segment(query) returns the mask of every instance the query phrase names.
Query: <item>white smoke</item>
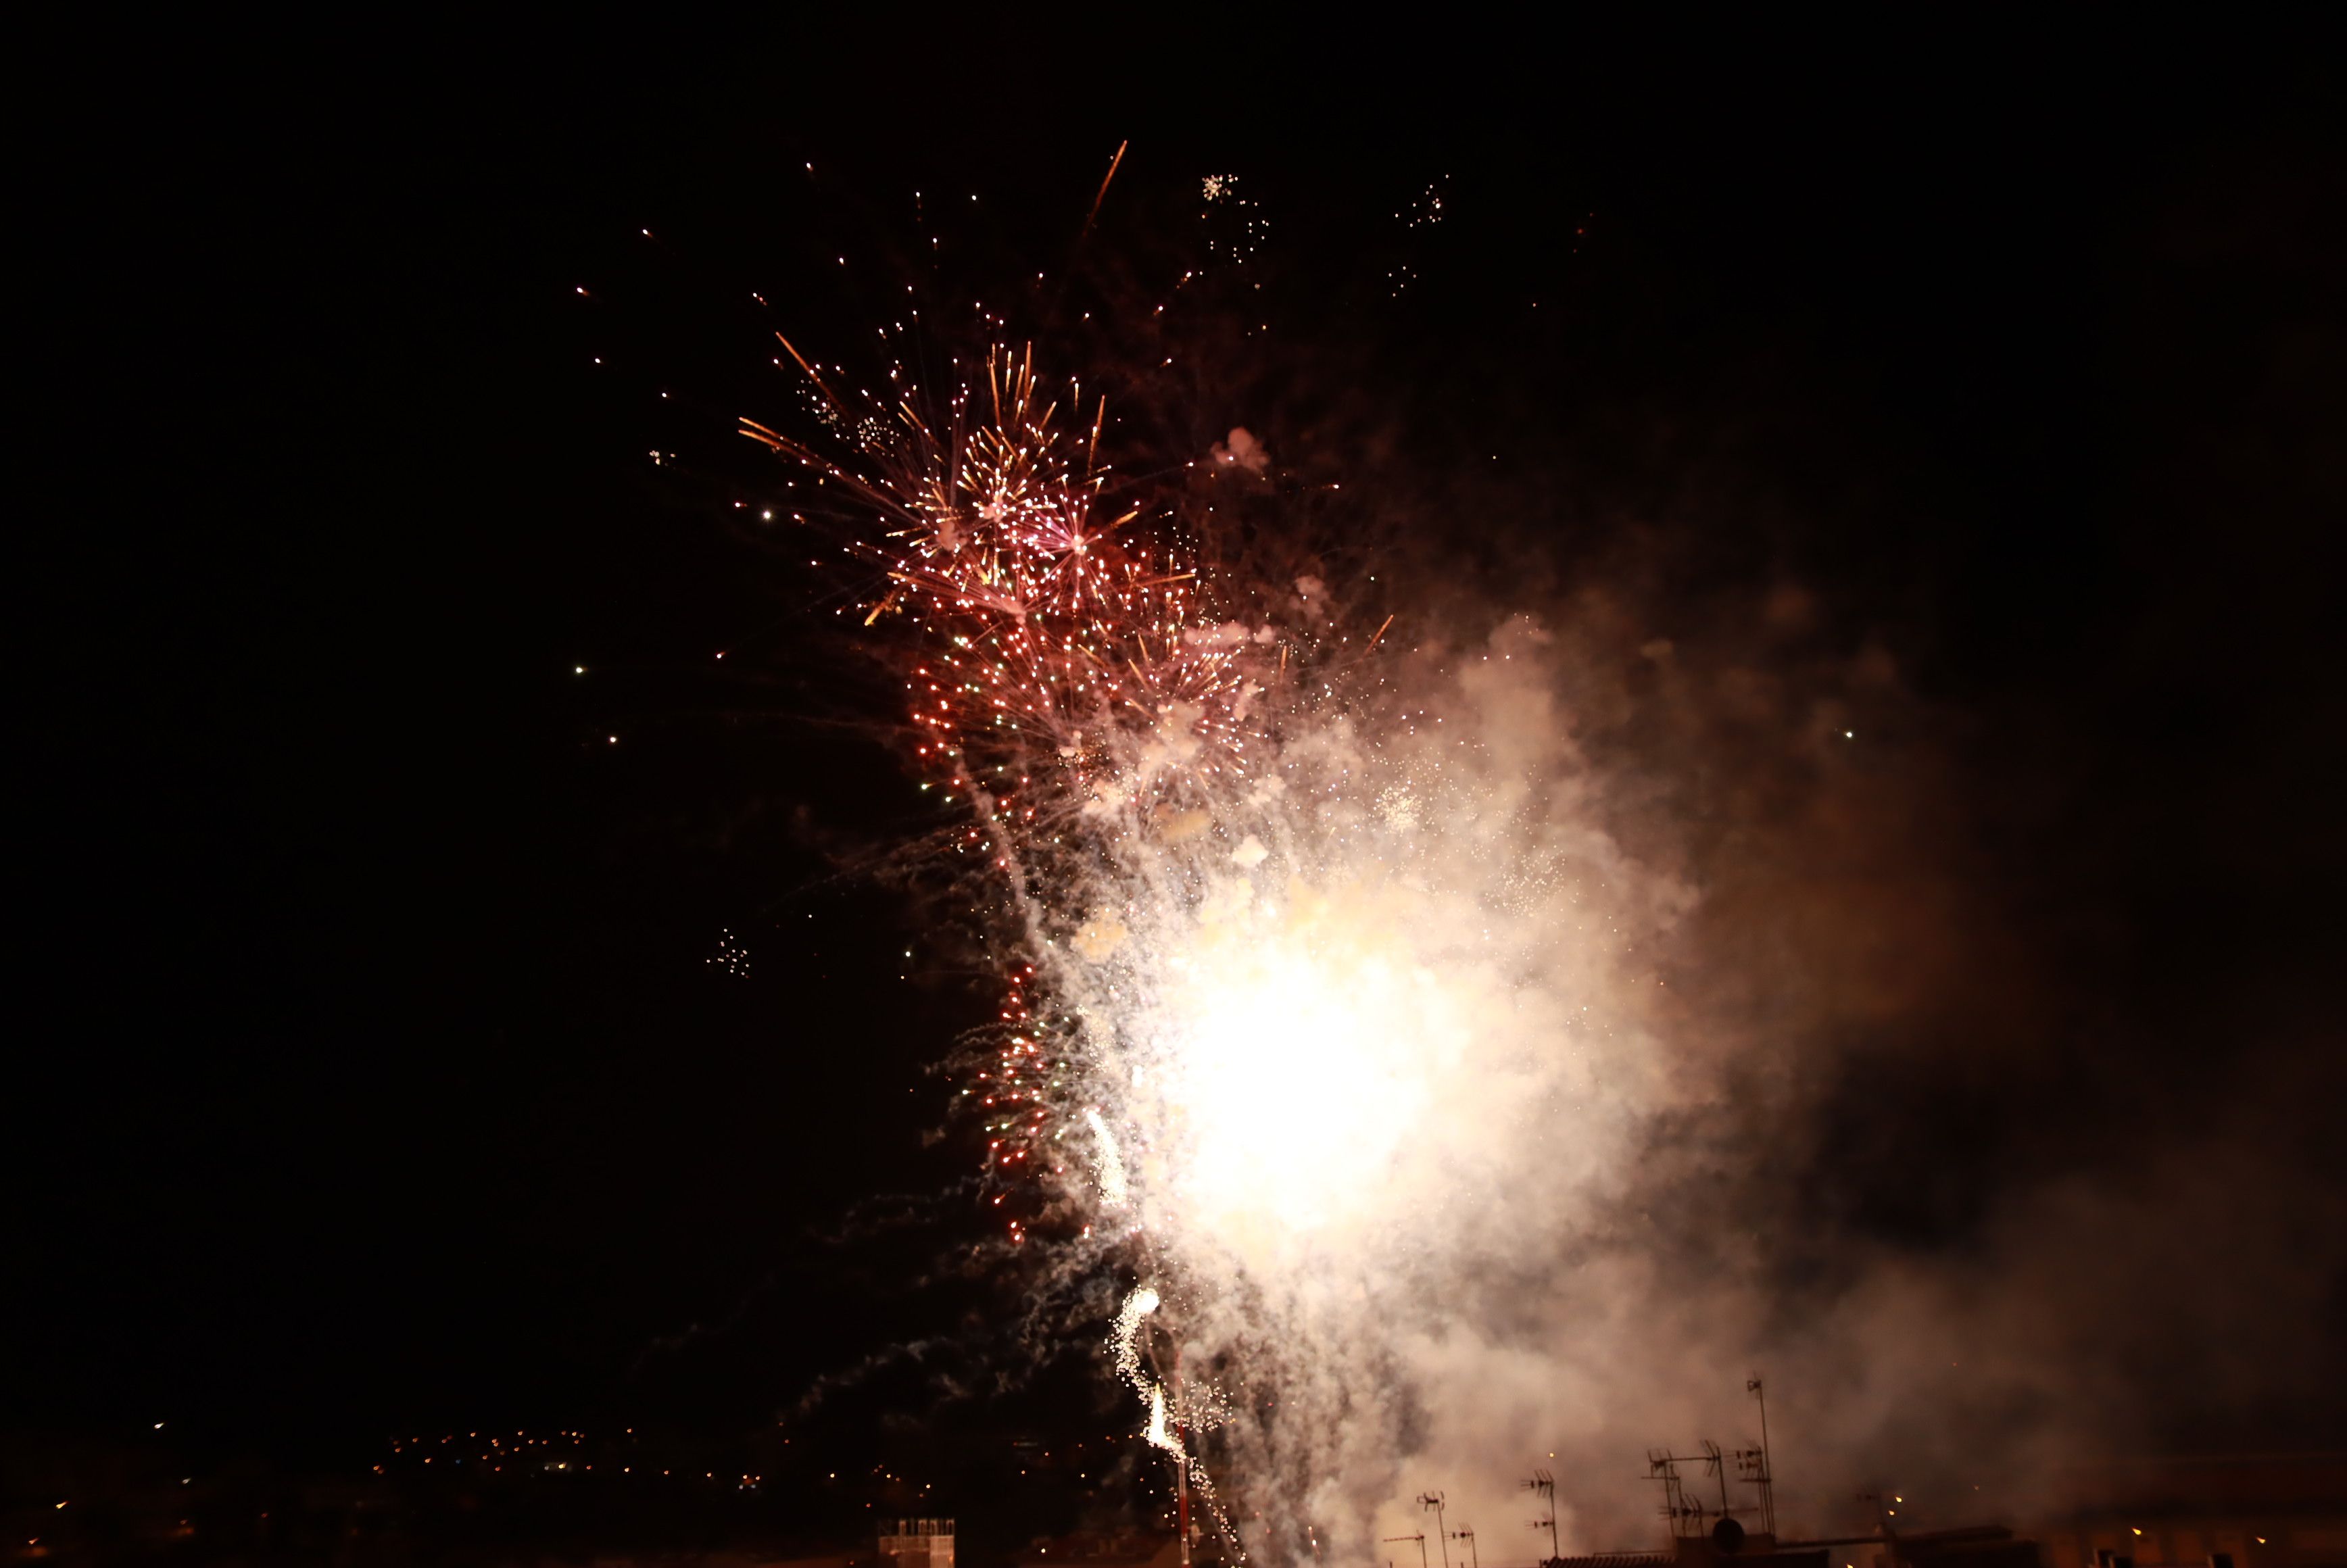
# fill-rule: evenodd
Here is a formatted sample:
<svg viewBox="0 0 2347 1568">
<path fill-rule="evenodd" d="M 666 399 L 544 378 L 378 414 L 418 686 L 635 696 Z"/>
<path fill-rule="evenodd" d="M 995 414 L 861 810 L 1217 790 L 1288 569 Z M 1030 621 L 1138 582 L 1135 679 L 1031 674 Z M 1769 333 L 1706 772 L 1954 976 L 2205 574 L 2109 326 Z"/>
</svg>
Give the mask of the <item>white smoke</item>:
<svg viewBox="0 0 2347 1568">
<path fill-rule="evenodd" d="M 1547 633 L 1518 618 L 1468 650 L 1400 658 L 1379 702 L 1292 726 L 1266 782 L 1198 825 L 1126 821 L 1068 940 L 1052 944 L 1054 988 L 1080 1012 L 1089 1040 L 1097 1189 L 1124 1195 L 1122 1219 L 1154 1273 L 1115 1333 L 1119 1364 L 1133 1378 L 1133 1337 L 1163 1294 L 1188 1377 L 1178 1389 L 1146 1384 L 1193 1431 L 1220 1424 L 1224 1484 L 1254 1551 L 1284 1561 L 1303 1539 L 1361 1562 L 1424 1483 L 1447 1485 L 1465 1508 L 1554 1442 L 1597 1375 L 1574 1354 L 1589 1307 L 1524 1289 L 1552 1273 L 1554 1251 L 1587 1245 L 1620 1199 L 1646 1122 L 1690 1092 L 1661 1026 L 1651 949 L 1691 907 L 1692 892 L 1669 871 L 1638 864 L 1600 825 L 1596 779 L 1573 743 Z M 1405 1473 L 1406 1460 L 1440 1452 L 1450 1474 Z"/>
<path fill-rule="evenodd" d="M 1747 1376 L 1766 1374 L 1784 1533 L 1868 1528 L 1858 1491 L 1903 1491 L 1902 1521 L 1971 1524 L 2027 1508 L 2053 1460 L 2141 1430 L 2144 1364 L 2187 1362 L 2255 1305 L 2291 1344 L 2310 1343 L 2347 1220 L 2336 1208 L 2259 1228 L 2217 1214 L 2193 1171 L 2214 1159 L 2240 1173 L 2230 1191 L 2285 1189 L 2287 1155 L 2221 1125 L 2140 1163 L 2137 1184 L 2084 1169 L 2056 1183 L 2007 1182 L 1976 1219 L 1907 1245 L 1800 1184 L 1837 1169 L 1829 1142 L 1949 1128 L 1950 1117 L 1876 1111 L 1851 1085 L 1946 1086 L 2009 1105 L 2060 1041 L 2036 954 L 1983 890 L 1973 840 L 1950 827 L 1949 753 L 1881 649 L 1772 651 L 1779 594 L 1742 621 L 1659 638 L 1617 604 L 1586 595 L 1545 622 L 1517 616 L 1471 640 L 1386 649 L 1350 696 L 1271 698 L 1258 769 L 1174 808 L 1138 786 L 1093 796 L 1090 864 L 1033 904 L 1032 948 L 1069 1049 L 1069 1184 L 1092 1237 L 1061 1260 L 1078 1277 L 1116 1273 L 1127 1314 L 1111 1334 L 1135 1439 L 1182 1463 L 1259 1562 L 1388 1561 L 1381 1539 L 1433 1528 L 1416 1499 L 1439 1489 L 1489 1568 L 1530 1563 L 1549 1550 L 1521 1479 L 1552 1470 L 1565 1549 L 1652 1547 L 1660 1532 L 1643 1458 L 1652 1444 L 1758 1439 Z M 1863 1202 L 1938 1199 L 1937 1156 L 1892 1147 L 1896 1176 L 1870 1156 Z M 2179 1285 L 2170 1265 L 2179 1217 L 2228 1266 Z M 2217 1358 L 2216 1383 L 2256 1399 L 2265 1372 Z"/>
</svg>

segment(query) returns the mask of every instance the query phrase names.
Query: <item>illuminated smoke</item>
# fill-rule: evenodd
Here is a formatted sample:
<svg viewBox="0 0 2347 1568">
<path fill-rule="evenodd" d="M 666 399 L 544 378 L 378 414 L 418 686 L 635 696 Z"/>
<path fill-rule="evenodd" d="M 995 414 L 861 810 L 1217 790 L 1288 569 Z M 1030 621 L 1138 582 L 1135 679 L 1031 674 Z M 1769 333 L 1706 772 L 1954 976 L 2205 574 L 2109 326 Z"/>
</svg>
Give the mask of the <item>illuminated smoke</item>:
<svg viewBox="0 0 2347 1568">
<path fill-rule="evenodd" d="M 1788 1194 L 1839 1041 L 1944 1029 L 1973 1079 L 2024 1073 L 2042 1040 L 2010 1016 L 2040 982 L 2024 943 L 1961 887 L 1966 844 L 1931 810 L 1947 759 L 1919 740 L 1901 761 L 1852 712 L 1902 712 L 1896 662 L 1877 647 L 1771 661 L 1815 610 L 1797 589 L 1663 622 L 1601 592 L 1531 594 L 1542 616 L 1418 603 L 1304 558 L 1267 569 L 1184 497 L 1181 478 L 1280 495 L 1278 455 L 1252 435 L 1167 463 L 1163 486 L 1127 481 L 1102 453 L 1101 400 L 998 351 L 960 387 L 861 399 L 807 376 L 840 446 L 829 456 L 762 425 L 749 432 L 822 480 L 832 509 L 806 514 L 868 567 L 867 590 L 845 618 L 894 662 L 919 775 L 959 814 L 938 851 L 994 929 L 1012 937 L 999 1021 L 962 1087 L 982 1122 L 1006 1235 L 1051 1282 L 1112 1282 L 1118 1307 L 1090 1324 L 1127 1388 L 1133 1439 L 1184 1465 L 1205 1512 L 1262 1562 L 1375 1561 L 1378 1538 L 1417 1528 L 1416 1493 L 1440 1487 L 1495 1567 L 1539 1550 L 1513 1484 L 1534 1463 L 1555 1469 L 1566 1548 L 1646 1544 L 1636 1458 L 1658 1440 L 1751 1439 L 1745 1376 L 1768 1370 L 1788 1522 L 1833 1528 L 1856 1482 L 1935 1474 L 1986 1496 L 2086 1425 L 2063 1411 L 2134 1412 L 2119 1355 L 2082 1356 L 2105 1318 L 2103 1275 L 2075 1262 L 2132 1235 L 2117 1265 L 2163 1292 L 2164 1216 L 2195 1194 L 2181 1144 L 2145 1183 L 2175 1203 L 2053 1188 L 1988 1217 L 1958 1267 L 1819 1225 L 1802 1236 L 1814 1283 L 1789 1288 L 1770 1272 L 1801 1218 Z M 2237 1279 L 2291 1281 L 2281 1241 L 2244 1242 Z M 2156 1343 L 2190 1346 L 2202 1332 L 2181 1306 Z M 2237 1136 L 2242 1170 L 2271 1163 Z"/>
</svg>

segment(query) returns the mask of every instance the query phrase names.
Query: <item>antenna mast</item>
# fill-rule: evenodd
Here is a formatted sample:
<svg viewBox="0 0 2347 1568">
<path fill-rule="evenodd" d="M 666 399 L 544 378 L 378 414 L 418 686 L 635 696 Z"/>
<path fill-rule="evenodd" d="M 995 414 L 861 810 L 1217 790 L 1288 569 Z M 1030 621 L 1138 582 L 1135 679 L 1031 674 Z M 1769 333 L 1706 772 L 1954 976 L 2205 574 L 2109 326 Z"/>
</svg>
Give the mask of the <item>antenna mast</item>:
<svg viewBox="0 0 2347 1568">
<path fill-rule="evenodd" d="M 1699 1456 L 1680 1456 L 1663 1450 L 1649 1450 L 1649 1478 L 1662 1481 L 1664 1489 L 1663 1514 L 1669 1522 L 1673 1538 L 1700 1536 L 1709 1512 L 1700 1501 L 1687 1497 L 1677 1466 L 1683 1462 L 1692 1462 Z"/>
<path fill-rule="evenodd" d="M 1420 1494 L 1418 1500 L 1422 1511 L 1434 1511 L 1438 1516 L 1438 1532 L 1444 1568 L 1450 1568 L 1448 1553 L 1448 1533 L 1444 1517 L 1446 1493 L 1437 1491 Z"/>
<path fill-rule="evenodd" d="M 1520 1483 L 1522 1489 L 1532 1491 L 1542 1497 L 1546 1506 L 1547 1518 L 1532 1522 L 1532 1527 L 1536 1530 L 1545 1527 L 1551 1534 L 1552 1545 L 1551 1563 L 1561 1560 L 1561 1548 L 1558 1542 L 1554 1497 L 1554 1481 L 1552 1473 L 1544 1470 L 1535 1470 L 1532 1478 Z"/>
<path fill-rule="evenodd" d="M 1419 1546 L 1421 1556 L 1421 1568 L 1427 1568 L 1427 1559 L 1425 1548 L 1425 1536 L 1422 1531 L 1415 1534 L 1380 1538 L 1381 1542 L 1389 1543 L 1405 1541 L 1415 1541 Z"/>
<path fill-rule="evenodd" d="M 1756 1372 L 1747 1378 L 1747 1389 L 1758 1404 L 1761 1431 L 1761 1445 L 1758 1450 L 1738 1450 L 1737 1457 L 1741 1478 L 1758 1488 L 1760 1502 L 1762 1529 L 1773 1537 L 1778 1530 L 1773 1498 L 1773 1469 L 1771 1464 L 1766 1409 L 1764 1379 Z"/>
</svg>

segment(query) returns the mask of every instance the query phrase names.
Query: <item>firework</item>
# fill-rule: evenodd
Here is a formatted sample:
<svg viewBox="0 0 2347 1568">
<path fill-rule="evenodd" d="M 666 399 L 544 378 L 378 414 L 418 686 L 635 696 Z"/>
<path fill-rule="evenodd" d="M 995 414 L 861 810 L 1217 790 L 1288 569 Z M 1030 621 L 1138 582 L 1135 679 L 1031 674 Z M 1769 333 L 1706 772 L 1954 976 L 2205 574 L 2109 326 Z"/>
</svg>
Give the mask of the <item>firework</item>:
<svg viewBox="0 0 2347 1568">
<path fill-rule="evenodd" d="M 1106 400 L 1094 400 L 1088 423 L 1061 421 L 1084 405 L 1074 383 L 1063 402 L 1041 395 L 1029 354 L 989 353 L 977 384 L 955 388 L 940 407 L 925 407 L 911 392 L 888 402 L 840 395 L 784 339 L 783 345 L 807 375 L 829 427 L 851 434 L 856 461 L 843 464 L 764 425 L 744 419 L 743 433 L 839 487 L 856 515 L 847 548 L 876 569 L 874 594 L 856 610 L 864 626 L 900 617 L 916 629 L 906 689 L 917 756 L 948 794 L 971 808 L 958 847 L 984 856 L 1027 917 L 1028 934 L 1046 956 L 1062 946 L 1102 962 L 1121 939 L 1113 917 L 1071 923 L 1069 895 L 1097 888 L 1104 866 L 1130 860 L 1133 833 L 1176 839 L 1199 834 L 1246 790 L 1266 735 L 1247 720 L 1292 651 L 1268 626 L 1251 628 L 1216 616 L 1209 593 L 1213 572 L 1157 538 L 1147 511 L 1098 459 Z M 1064 1112 L 1103 1061 L 1081 1061 L 1081 1009 L 1046 1024 L 1035 1014 L 1036 968 L 1030 963 L 1007 975 L 998 1049 L 973 1087 L 989 1116 L 989 1155 L 1001 1168 L 1067 1170 L 1039 1145 L 1064 1134 Z M 1118 1331 L 1119 1361 L 1151 1409 L 1146 1440 L 1190 1465 L 1181 1440 L 1168 1434 L 1168 1389 L 1142 1375 L 1131 1344 L 1140 1318 L 1131 1307 Z M 1129 1206 L 1116 1138 L 1097 1106 L 1082 1106 L 1078 1123 L 1093 1138 L 1098 1204 L 1108 1212 Z M 1177 1430 L 1214 1425 L 1212 1400 L 1174 1412 Z M 1213 1489 L 1200 1471 L 1192 1479 L 1213 1509 Z M 1013 1242 L 1027 1240 L 1021 1221 L 1007 1225 Z"/>
<path fill-rule="evenodd" d="M 1409 1402 L 1402 1336 L 1441 1325 L 1445 1270 L 1490 1255 L 1549 1122 L 1637 1040 L 1592 1007 L 1619 951 L 1669 908 L 1630 908 L 1618 895 L 1619 856 L 1552 781 L 1572 774 L 1570 746 L 1542 703 L 1543 632 L 1510 621 L 1475 651 L 1394 651 L 1384 621 L 1357 628 L 1317 574 L 1268 582 L 1239 572 L 1174 493 L 1131 483 L 1102 456 L 1107 405 L 1072 383 L 1048 392 L 1027 352 L 995 348 L 965 383 L 931 395 L 895 367 L 887 396 L 845 393 L 789 343 L 838 456 L 748 420 L 743 432 L 813 474 L 869 580 L 851 616 L 899 657 L 915 761 L 964 814 L 948 850 L 979 863 L 1017 928 L 1000 1011 L 966 1091 L 983 1116 L 993 1170 L 1038 1195 L 1003 1209 L 1010 1241 L 1065 1250 L 1069 1270 L 1138 1273 L 1110 1336 L 1117 1368 L 1142 1403 L 1135 1437 L 1174 1456 L 1234 1555 L 1296 1559 L 1315 1542 L 1370 1541 Z M 1262 444 L 1236 430 L 1205 464 L 1213 483 L 1276 484 Z M 1601 1166 L 1607 1139 L 1596 1132 L 1548 1155 L 1542 1179 L 1570 1186 Z M 1170 1333 L 1183 1373 L 1160 1372 L 1143 1347 Z"/>
<path fill-rule="evenodd" d="M 929 652 L 907 680 L 913 722 L 929 736 L 918 751 L 955 790 L 986 792 L 1009 834 L 1045 818 L 1044 804 L 1018 796 L 1040 767 L 1055 778 L 1039 795 L 1121 800 L 1148 772 L 1147 738 L 1155 736 L 1198 776 L 1245 773 L 1249 652 L 1269 639 L 1204 616 L 1198 565 L 1135 534 L 1143 507 L 1109 513 L 1110 473 L 1096 462 L 1106 400 L 1096 402 L 1088 431 L 1068 432 L 1058 422 L 1062 405 L 1040 398 L 1030 361 L 989 354 L 979 386 L 957 388 L 942 410 L 923 410 L 908 394 L 888 406 L 850 407 L 807 367 L 836 424 L 854 429 L 866 466 L 847 468 L 755 422 L 743 421 L 744 433 L 826 477 L 866 507 L 873 531 L 852 547 L 881 569 L 887 589 L 866 608 L 865 624 L 902 614 L 919 623 Z M 1081 388 L 1071 383 L 1068 405 L 1081 407 Z"/>
</svg>

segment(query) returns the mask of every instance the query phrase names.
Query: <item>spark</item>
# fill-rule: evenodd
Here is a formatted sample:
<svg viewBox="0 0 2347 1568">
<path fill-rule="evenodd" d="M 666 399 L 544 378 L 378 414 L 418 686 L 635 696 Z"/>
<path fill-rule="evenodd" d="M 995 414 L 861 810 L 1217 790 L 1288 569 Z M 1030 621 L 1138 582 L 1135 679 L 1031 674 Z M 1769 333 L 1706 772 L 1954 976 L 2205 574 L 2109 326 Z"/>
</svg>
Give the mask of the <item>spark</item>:
<svg viewBox="0 0 2347 1568">
<path fill-rule="evenodd" d="M 1082 233 L 1088 235 L 1094 223 L 1110 184 L 1112 180 L 1129 144 L 1129 140 L 1120 143 L 1086 219 Z"/>
</svg>

